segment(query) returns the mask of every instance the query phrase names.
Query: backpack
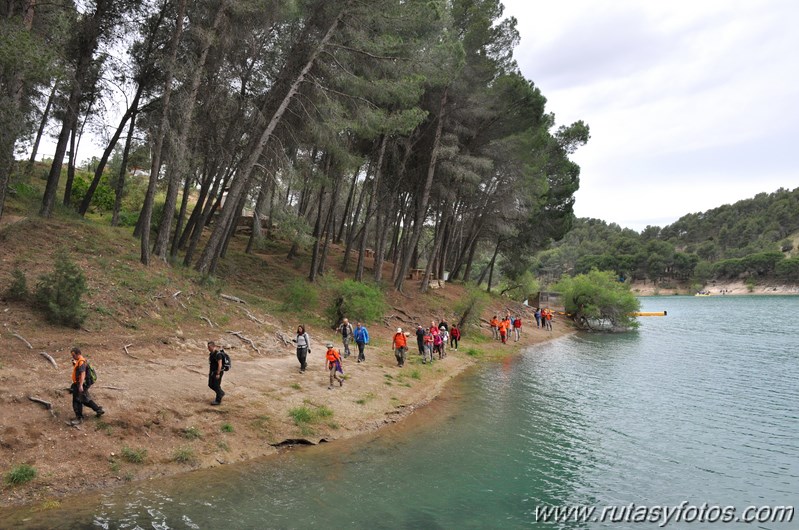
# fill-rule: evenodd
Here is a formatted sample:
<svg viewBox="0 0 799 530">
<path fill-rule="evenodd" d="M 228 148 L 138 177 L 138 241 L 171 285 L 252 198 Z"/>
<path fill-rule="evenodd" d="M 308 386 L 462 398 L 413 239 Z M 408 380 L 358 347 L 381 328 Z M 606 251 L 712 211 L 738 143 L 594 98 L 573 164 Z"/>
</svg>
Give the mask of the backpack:
<svg viewBox="0 0 799 530">
<path fill-rule="evenodd" d="M 221 350 L 217 353 L 221 354 L 222 357 L 223 371 L 229 371 L 231 367 L 231 359 L 229 355 L 223 350 Z"/>
<path fill-rule="evenodd" d="M 85 360 L 86 368 L 86 374 L 84 382 L 84 386 L 88 387 L 92 385 L 96 382 L 97 378 L 97 373 L 88 359 Z"/>
</svg>

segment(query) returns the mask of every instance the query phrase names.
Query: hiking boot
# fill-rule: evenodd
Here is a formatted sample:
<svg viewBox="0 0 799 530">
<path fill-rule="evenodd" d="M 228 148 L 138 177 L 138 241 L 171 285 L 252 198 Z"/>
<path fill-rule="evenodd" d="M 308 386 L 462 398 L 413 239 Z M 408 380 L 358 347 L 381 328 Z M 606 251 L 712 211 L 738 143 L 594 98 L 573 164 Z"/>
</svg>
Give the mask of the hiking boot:
<svg viewBox="0 0 799 530">
<path fill-rule="evenodd" d="M 83 421 L 83 417 L 77 417 L 70 421 L 71 426 L 72 425 L 80 425 Z"/>
<path fill-rule="evenodd" d="M 339 385 L 342 386 L 343 386 L 344 379 L 340 379 L 339 381 Z"/>
<path fill-rule="evenodd" d="M 95 410 L 96 416 L 96 417 L 100 417 L 105 414 L 105 412 L 103 408 L 101 406 L 96 412 Z"/>
<path fill-rule="evenodd" d="M 332 390 L 334 388 L 332 386 L 328 386 L 328 390 Z"/>
<path fill-rule="evenodd" d="M 216 406 L 221 405 L 221 401 L 219 401 L 215 400 L 210 403 L 211 405 Z"/>
</svg>

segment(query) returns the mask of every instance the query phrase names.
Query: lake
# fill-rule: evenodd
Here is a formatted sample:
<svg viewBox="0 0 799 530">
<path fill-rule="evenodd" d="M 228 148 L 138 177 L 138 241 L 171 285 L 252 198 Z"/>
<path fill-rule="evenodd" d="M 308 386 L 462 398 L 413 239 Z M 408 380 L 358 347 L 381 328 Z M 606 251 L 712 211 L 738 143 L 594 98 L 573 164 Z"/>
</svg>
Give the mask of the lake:
<svg viewBox="0 0 799 530">
<path fill-rule="evenodd" d="M 747 506 L 793 506 L 799 498 L 799 297 L 642 297 L 642 311 L 668 311 L 668 316 L 643 318 L 639 331 L 622 334 L 577 334 L 533 348 L 504 362 L 483 364 L 451 384 L 443 396 L 402 423 L 359 438 L 314 447 L 289 450 L 275 457 L 143 483 L 62 502 L 66 508 L 36 512 L 26 509 L 0 511 L 0 528 L 380 528 L 659 528 L 657 510 L 683 505 L 680 521 L 674 511 L 668 528 L 798 528 L 799 521 L 717 524 L 731 506 L 739 517 Z M 610 510 L 608 520 L 541 522 L 541 507 L 595 507 L 594 520 L 606 506 L 627 507 L 628 512 Z M 638 514 L 657 522 L 636 525 L 631 517 L 645 506 L 655 510 Z M 769 509 L 749 512 L 767 519 Z"/>
</svg>

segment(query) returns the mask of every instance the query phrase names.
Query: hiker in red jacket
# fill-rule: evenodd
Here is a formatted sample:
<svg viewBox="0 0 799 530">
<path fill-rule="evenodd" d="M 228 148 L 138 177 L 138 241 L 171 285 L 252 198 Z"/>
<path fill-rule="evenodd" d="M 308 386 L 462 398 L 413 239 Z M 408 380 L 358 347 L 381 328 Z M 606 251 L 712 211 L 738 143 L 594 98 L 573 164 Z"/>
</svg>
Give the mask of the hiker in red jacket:
<svg viewBox="0 0 799 530">
<path fill-rule="evenodd" d="M 453 325 L 450 331 L 450 347 L 454 347 L 454 351 L 458 351 L 458 347 L 460 336 L 461 338 L 461 333 L 457 325 L 453 324 Z"/>
</svg>

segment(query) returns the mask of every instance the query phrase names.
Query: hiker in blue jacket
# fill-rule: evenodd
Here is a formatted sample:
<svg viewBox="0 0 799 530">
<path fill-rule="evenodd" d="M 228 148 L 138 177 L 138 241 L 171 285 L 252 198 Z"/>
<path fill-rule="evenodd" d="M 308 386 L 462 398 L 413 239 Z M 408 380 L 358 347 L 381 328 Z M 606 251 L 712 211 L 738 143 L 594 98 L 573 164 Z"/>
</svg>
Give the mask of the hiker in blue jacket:
<svg viewBox="0 0 799 530">
<path fill-rule="evenodd" d="M 365 346 L 369 341 L 369 336 L 368 331 L 366 327 L 362 326 L 360 322 L 357 322 L 353 332 L 353 337 L 355 341 L 358 348 L 358 357 L 357 362 L 359 363 L 365 361 L 365 357 L 364 352 Z"/>
</svg>

